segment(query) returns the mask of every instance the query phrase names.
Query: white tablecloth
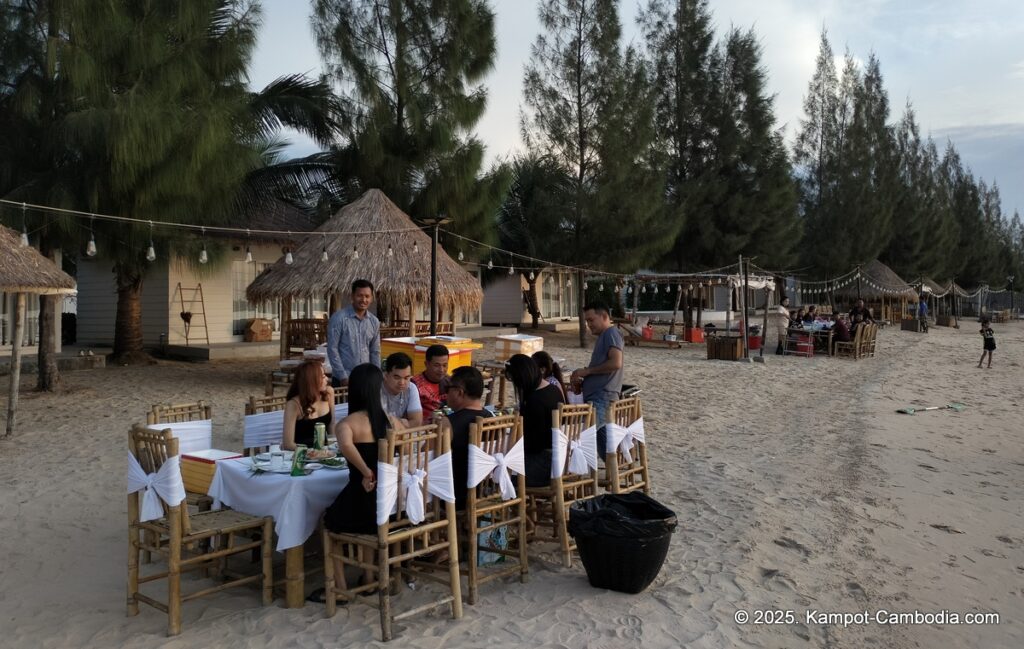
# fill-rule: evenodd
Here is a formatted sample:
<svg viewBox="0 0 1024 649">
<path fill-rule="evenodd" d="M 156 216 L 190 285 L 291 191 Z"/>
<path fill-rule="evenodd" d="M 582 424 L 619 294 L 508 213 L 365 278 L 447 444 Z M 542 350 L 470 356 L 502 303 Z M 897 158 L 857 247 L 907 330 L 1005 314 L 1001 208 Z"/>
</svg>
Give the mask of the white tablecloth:
<svg viewBox="0 0 1024 649">
<path fill-rule="evenodd" d="M 223 504 L 244 513 L 257 516 L 272 516 L 278 537 L 277 550 L 282 551 L 302 544 L 314 531 L 321 515 L 348 483 L 349 470 L 319 469 L 304 477 L 293 477 L 287 474 L 263 473 L 251 474 L 251 458 L 242 458 L 235 460 L 220 460 L 207 494 L 213 498 L 215 509 Z"/>
</svg>

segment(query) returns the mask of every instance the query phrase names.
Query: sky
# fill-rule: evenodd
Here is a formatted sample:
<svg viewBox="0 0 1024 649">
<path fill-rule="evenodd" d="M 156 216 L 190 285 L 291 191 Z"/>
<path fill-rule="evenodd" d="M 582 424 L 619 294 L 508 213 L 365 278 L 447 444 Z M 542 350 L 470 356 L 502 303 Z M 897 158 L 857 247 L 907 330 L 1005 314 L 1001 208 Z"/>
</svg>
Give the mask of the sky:
<svg viewBox="0 0 1024 649">
<path fill-rule="evenodd" d="M 775 95 L 776 120 L 791 142 L 800 125 L 803 99 L 813 72 L 823 27 L 838 58 L 846 51 L 864 61 L 872 51 L 878 56 L 890 102 L 890 121 L 897 121 L 909 101 L 912 105 L 923 136 L 932 135 L 941 151 L 950 140 L 977 177 L 999 184 L 1004 214 L 1009 217 L 1015 209 L 1024 212 L 1024 2 L 1015 0 L 711 0 L 710 5 L 716 32 L 720 35 L 732 27 L 753 28 L 761 40 L 769 90 Z M 540 28 L 535 0 L 490 0 L 496 15 L 497 56 L 493 70 L 485 82 L 489 97 L 487 110 L 475 132 L 486 145 L 489 160 L 507 159 L 522 148 L 519 132 L 523 69 Z M 251 86 L 258 89 L 279 76 L 300 72 L 315 75 L 321 71 L 320 56 L 310 29 L 310 4 L 305 0 L 262 0 L 264 19 L 250 75 Z M 625 42 L 642 43 L 635 21 L 640 9 L 637 0 L 625 0 L 619 4 Z M 291 133 L 289 153 L 302 156 L 317 150 L 313 142 Z"/>
</svg>

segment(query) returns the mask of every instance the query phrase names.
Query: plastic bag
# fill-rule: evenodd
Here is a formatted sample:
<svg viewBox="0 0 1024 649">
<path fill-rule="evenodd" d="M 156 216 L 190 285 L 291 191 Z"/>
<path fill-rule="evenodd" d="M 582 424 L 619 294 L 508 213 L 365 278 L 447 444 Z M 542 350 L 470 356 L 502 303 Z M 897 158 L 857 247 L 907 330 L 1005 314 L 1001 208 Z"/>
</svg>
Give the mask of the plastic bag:
<svg viewBox="0 0 1024 649">
<path fill-rule="evenodd" d="M 622 538 L 647 538 L 660 537 L 673 532 L 677 524 L 675 513 L 654 499 L 640 492 L 631 492 L 624 494 L 603 494 L 590 499 L 576 502 L 571 506 L 568 527 L 570 535 L 587 537 L 602 536 Z"/>
</svg>

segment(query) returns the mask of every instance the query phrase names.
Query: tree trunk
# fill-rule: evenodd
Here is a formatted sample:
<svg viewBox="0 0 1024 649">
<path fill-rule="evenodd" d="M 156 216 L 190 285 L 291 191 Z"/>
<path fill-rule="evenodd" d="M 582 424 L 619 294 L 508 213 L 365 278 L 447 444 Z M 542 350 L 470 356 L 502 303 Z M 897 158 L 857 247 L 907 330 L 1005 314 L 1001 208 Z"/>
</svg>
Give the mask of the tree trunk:
<svg viewBox="0 0 1024 649">
<path fill-rule="evenodd" d="M 15 303 L 12 324 L 12 351 L 8 409 L 6 427 L 3 437 L 9 437 L 13 434 L 15 427 L 16 414 L 20 383 L 21 363 L 21 349 L 23 334 L 23 322 L 26 306 L 26 297 L 24 293 L 18 293 L 15 298 Z"/>
<path fill-rule="evenodd" d="M 143 283 L 141 274 L 120 264 L 115 267 L 118 297 L 116 312 L 113 362 L 120 365 L 154 362 L 144 351 L 141 318 L 141 294 Z"/>
<path fill-rule="evenodd" d="M 680 305 L 680 301 L 682 296 L 683 290 L 681 285 L 677 285 L 673 313 L 669 331 L 668 333 L 671 335 L 675 334 L 675 330 L 677 322 L 677 318 Z M 686 327 L 685 318 L 684 320 L 684 328 Z"/>
<path fill-rule="evenodd" d="M 527 276 L 528 287 L 526 291 L 525 300 L 527 310 L 531 317 L 531 328 L 536 330 L 539 326 L 539 320 L 541 315 L 539 307 L 539 301 L 537 293 L 537 281 L 540 276 L 535 274 L 532 280 Z"/>
<path fill-rule="evenodd" d="M 57 315 L 57 306 L 61 297 L 57 295 L 41 295 L 39 307 L 39 333 L 37 362 L 38 368 L 37 391 L 60 392 L 63 388 L 63 383 L 57 363 L 57 328 L 55 322 Z M 54 256 L 54 249 L 49 237 L 44 235 L 40 243 L 40 251 L 42 255 L 52 260 Z"/>
</svg>

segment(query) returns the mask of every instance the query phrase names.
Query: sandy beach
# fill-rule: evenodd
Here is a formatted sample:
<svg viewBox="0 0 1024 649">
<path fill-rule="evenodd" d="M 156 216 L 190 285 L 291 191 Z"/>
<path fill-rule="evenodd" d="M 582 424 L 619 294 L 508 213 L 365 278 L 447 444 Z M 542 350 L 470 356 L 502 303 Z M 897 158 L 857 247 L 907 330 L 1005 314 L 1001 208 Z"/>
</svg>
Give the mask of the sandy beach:
<svg viewBox="0 0 1024 649">
<path fill-rule="evenodd" d="M 1024 424 L 1024 324 L 994 324 L 998 345 L 992 369 L 975 368 L 982 345 L 973 321 L 959 330 L 933 328 L 927 336 L 888 328 L 879 333 L 877 358 L 859 361 L 768 356 L 766 365 L 705 360 L 703 345 L 686 345 L 682 350 L 626 349 L 626 381 L 641 385 L 655 496 L 677 513 L 680 524 L 661 575 L 646 592 L 633 596 L 591 589 L 581 566 L 561 568 L 549 546 L 531 547 L 530 583 L 488 584 L 461 621 L 450 620 L 445 609 L 398 624 L 396 645 L 427 648 L 484 646 L 547 647 L 1024 647 Z M 319 604 L 288 611 L 279 599 L 262 609 L 255 591 L 237 589 L 184 605 L 182 635 L 167 639 L 165 615 L 146 606 L 133 618 L 125 617 L 126 542 L 125 456 L 127 431 L 153 404 L 205 399 L 214 405 L 214 447 L 240 449 L 243 401 L 262 392 L 262 374 L 273 361 L 200 364 L 161 362 L 157 365 L 68 372 L 63 396 L 29 393 L 34 376 L 25 377 L 16 438 L 0 442 L 0 555 L 0 646 L 15 649 L 81 647 L 328 647 L 373 644 L 380 633 L 375 609 L 356 605 L 327 620 Z M 999 624 L 878 624 L 874 617 L 879 610 L 895 613 L 998 613 Z M 579 366 L 590 353 L 572 346 L 572 336 L 549 337 L 546 348 Z M 966 403 L 966 410 L 897 415 L 897 407 L 949 404 Z M 825 613 L 868 613 L 868 623 L 823 621 Z"/>
</svg>

